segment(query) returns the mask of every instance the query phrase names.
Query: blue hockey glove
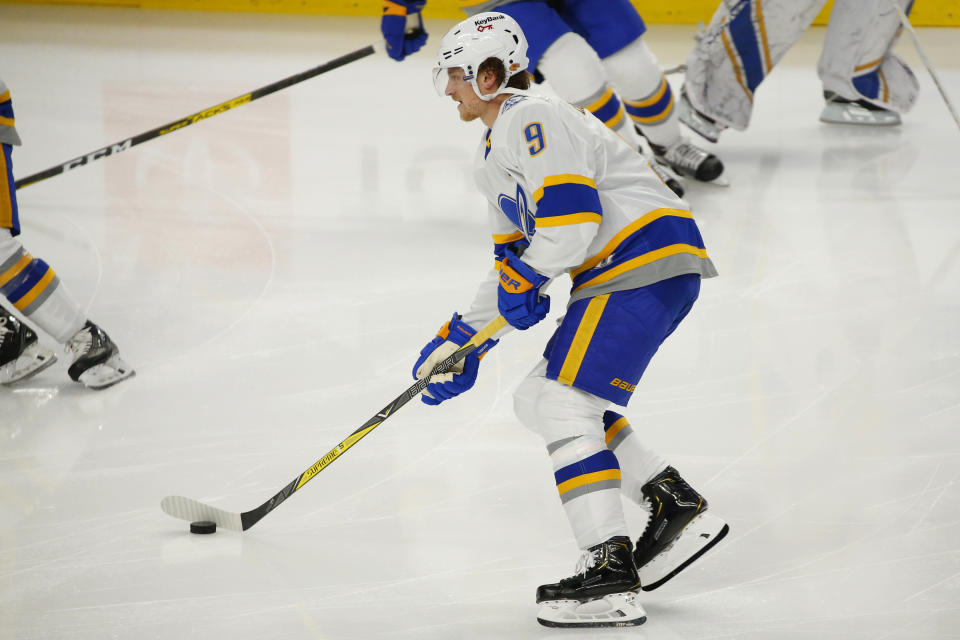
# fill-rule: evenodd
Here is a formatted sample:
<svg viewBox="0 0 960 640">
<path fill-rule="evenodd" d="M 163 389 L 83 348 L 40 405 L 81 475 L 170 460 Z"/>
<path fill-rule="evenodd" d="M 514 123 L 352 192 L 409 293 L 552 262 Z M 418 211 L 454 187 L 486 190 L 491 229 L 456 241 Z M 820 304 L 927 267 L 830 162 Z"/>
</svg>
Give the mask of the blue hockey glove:
<svg viewBox="0 0 960 640">
<path fill-rule="evenodd" d="M 476 380 L 479 367 L 479 362 L 488 350 L 499 342 L 491 339 L 472 352 L 448 373 L 435 375 L 421 396 L 421 400 L 428 405 L 437 405 L 444 401 L 472 388 Z M 435 337 L 421 350 L 420 355 L 413 368 L 413 379 L 421 379 L 429 375 L 433 368 L 470 340 L 476 332 L 472 327 L 461 321 L 458 314 L 454 313 L 450 321 L 443 326 Z"/>
<path fill-rule="evenodd" d="M 498 304 L 499 312 L 511 326 L 523 330 L 535 325 L 548 314 L 550 306 L 549 296 L 540 296 L 540 288 L 549 281 L 548 277 L 539 274 L 526 264 L 509 249 L 501 263 L 500 272 L 500 286 L 498 290 Z"/>
<path fill-rule="evenodd" d="M 386 43 L 387 52 L 390 57 L 401 62 L 406 56 L 415 52 L 421 48 L 426 41 L 428 36 L 424 28 L 420 13 L 426 0 L 384 0 L 383 14 L 381 24 L 381 30 Z M 408 15 L 417 15 L 418 27 L 411 32 L 407 32 L 408 25 L 407 20 Z"/>
</svg>

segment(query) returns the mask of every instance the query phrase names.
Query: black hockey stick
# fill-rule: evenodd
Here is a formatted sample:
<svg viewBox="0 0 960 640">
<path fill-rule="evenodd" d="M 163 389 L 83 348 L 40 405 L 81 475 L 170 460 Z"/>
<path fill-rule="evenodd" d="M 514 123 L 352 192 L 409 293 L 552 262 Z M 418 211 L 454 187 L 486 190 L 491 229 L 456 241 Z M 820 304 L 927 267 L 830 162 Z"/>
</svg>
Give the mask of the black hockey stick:
<svg viewBox="0 0 960 640">
<path fill-rule="evenodd" d="M 202 521 L 213 521 L 220 527 L 240 532 L 250 528 L 294 493 L 399 409 L 425 389 L 432 375 L 446 372 L 472 352 L 507 324 L 503 316 L 498 316 L 480 331 L 466 344 L 432 369 L 431 375 L 417 381 L 374 416 L 267 501 L 254 509 L 241 513 L 230 512 L 181 496 L 167 496 L 161 500 L 161 509 L 172 517 L 191 522 Z"/>
<path fill-rule="evenodd" d="M 29 176 L 16 180 L 15 187 L 19 189 L 84 165 L 99 159 L 122 152 L 132 147 L 232 109 L 350 63 L 372 54 L 377 50 L 373 44 L 320 65 L 291 76 L 209 108 L 83 155 Z"/>
</svg>

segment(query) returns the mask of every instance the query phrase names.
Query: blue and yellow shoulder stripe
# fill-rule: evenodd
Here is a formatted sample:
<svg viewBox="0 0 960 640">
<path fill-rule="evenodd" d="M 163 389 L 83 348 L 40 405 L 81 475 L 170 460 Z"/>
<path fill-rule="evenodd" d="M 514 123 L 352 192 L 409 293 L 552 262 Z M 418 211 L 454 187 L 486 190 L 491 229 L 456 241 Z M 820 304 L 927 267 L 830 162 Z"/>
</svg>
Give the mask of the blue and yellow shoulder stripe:
<svg viewBox="0 0 960 640">
<path fill-rule="evenodd" d="M 546 177 L 542 186 L 533 193 L 533 200 L 537 203 L 536 218 L 536 228 L 563 226 L 587 222 L 600 223 L 602 215 L 602 208 L 596 183 L 590 177 L 573 174 L 561 174 Z"/>
</svg>

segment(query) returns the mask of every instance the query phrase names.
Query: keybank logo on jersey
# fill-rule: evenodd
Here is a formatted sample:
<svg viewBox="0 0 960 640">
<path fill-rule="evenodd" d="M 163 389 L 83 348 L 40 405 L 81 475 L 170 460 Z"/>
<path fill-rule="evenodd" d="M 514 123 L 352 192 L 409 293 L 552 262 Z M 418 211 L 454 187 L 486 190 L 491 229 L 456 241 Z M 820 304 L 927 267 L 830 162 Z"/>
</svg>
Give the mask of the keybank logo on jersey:
<svg viewBox="0 0 960 640">
<path fill-rule="evenodd" d="M 527 209 L 527 198 L 522 188 L 517 184 L 516 194 L 516 198 L 511 198 L 504 194 L 500 194 L 498 198 L 498 206 L 504 214 L 523 234 L 527 240 L 531 239 L 535 232 L 535 215 Z"/>
</svg>

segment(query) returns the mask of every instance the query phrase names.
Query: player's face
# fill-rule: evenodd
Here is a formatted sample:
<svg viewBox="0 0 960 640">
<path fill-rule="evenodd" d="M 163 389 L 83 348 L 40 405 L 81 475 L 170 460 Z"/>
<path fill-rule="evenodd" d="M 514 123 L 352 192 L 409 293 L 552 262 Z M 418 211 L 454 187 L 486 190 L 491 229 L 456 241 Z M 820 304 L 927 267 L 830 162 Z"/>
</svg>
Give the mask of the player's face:
<svg viewBox="0 0 960 640">
<path fill-rule="evenodd" d="M 462 121 L 471 121 L 480 117 L 482 102 L 474 90 L 472 84 L 464 79 L 464 71 L 459 68 L 452 68 L 447 70 L 448 78 L 445 95 L 450 96 L 458 105 L 458 111 Z"/>
</svg>

